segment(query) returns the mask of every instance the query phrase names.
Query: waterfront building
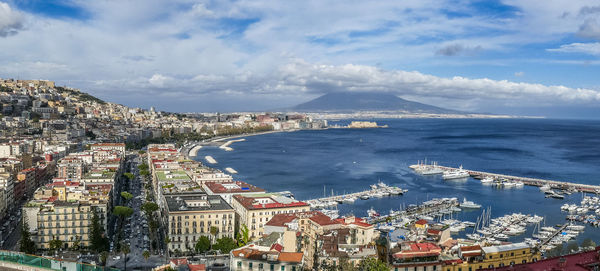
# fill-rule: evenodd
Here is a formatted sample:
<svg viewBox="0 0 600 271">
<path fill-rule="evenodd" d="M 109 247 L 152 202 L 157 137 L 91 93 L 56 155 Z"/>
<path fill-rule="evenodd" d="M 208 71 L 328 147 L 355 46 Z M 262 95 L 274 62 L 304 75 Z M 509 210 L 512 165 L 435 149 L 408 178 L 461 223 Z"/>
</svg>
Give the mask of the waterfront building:
<svg viewBox="0 0 600 271">
<path fill-rule="evenodd" d="M 442 249 L 436 244 L 427 242 L 420 243 L 416 242 L 405 242 L 400 245 L 398 252 L 392 252 L 392 267 L 394 271 L 407 270 L 414 270 L 433 271 L 442 270 L 442 265 L 443 263 L 440 257 L 442 253 Z"/>
<path fill-rule="evenodd" d="M 443 271 L 478 270 L 485 268 L 496 268 L 521 264 L 536 262 L 541 258 L 540 252 L 525 243 L 513 243 L 502 245 L 481 247 L 477 245 L 462 247 L 459 248 L 459 255 L 460 261 L 456 261 L 449 263 L 444 267 Z"/>
<path fill-rule="evenodd" d="M 202 193 L 178 193 L 176 194 L 166 194 L 163 196 L 166 205 L 164 210 L 166 230 L 170 241 L 168 247 L 170 251 L 182 251 L 180 252 L 194 251 L 195 244 L 201 236 L 207 236 L 211 239 L 226 237 L 235 238 L 235 212 L 232 207 L 228 204 L 219 196 Z M 211 227 L 216 227 L 218 231 L 216 236 L 211 236 Z"/>
<path fill-rule="evenodd" d="M 598 270 L 598 266 L 600 266 L 600 257 L 598 256 L 600 252 L 600 247 L 596 247 L 595 249 L 556 257 L 549 258 L 537 261 L 521 264 L 517 264 L 509 266 L 488 268 L 487 268 L 481 270 L 516 271 L 543 271 L 550 270 L 587 271 Z"/>
<path fill-rule="evenodd" d="M 244 224 L 248 227 L 250 237 L 254 239 L 263 235 L 264 229 L 264 225 L 274 216 L 278 214 L 293 213 L 309 211 L 311 207 L 306 203 L 287 197 L 282 196 L 278 194 L 258 194 L 254 195 L 234 195 L 232 201 L 232 205 L 239 217 L 239 224 Z"/>
</svg>

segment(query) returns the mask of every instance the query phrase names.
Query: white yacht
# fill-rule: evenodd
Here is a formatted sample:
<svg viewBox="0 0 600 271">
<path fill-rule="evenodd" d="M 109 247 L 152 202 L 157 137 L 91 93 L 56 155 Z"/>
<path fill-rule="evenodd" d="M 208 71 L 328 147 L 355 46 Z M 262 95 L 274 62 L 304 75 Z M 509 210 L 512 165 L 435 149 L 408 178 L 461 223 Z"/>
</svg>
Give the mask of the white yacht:
<svg viewBox="0 0 600 271">
<path fill-rule="evenodd" d="M 469 177 L 470 175 L 469 173 L 460 166 L 459 170 L 453 171 L 445 171 L 442 176 L 442 178 L 445 180 L 458 179 L 464 179 Z"/>
<path fill-rule="evenodd" d="M 542 186 L 539 188 L 541 191 L 546 191 L 551 189 L 551 186 L 547 184 Z"/>
<path fill-rule="evenodd" d="M 466 198 L 464 198 L 462 203 L 460 203 L 460 207 L 462 208 L 477 209 L 481 208 L 481 205 L 479 204 L 477 204 L 472 201 L 467 201 Z"/>
</svg>

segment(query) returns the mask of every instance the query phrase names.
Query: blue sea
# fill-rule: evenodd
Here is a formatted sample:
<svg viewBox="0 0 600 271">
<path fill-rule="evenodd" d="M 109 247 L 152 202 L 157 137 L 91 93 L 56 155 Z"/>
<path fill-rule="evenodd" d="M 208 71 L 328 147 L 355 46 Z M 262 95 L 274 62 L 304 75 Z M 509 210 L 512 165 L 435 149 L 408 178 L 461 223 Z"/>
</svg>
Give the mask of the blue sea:
<svg viewBox="0 0 600 271">
<path fill-rule="evenodd" d="M 465 181 L 443 181 L 440 176 L 425 177 L 414 173 L 408 166 L 422 160 L 435 161 L 442 165 L 505 174 L 590 184 L 600 184 L 600 122 L 594 121 L 533 119 L 378 119 L 378 125 L 388 124 L 389 128 L 375 129 L 335 129 L 288 132 L 246 137 L 246 141 L 233 143 L 234 151 L 227 152 L 215 147 L 204 147 L 198 154 L 197 161 L 204 161 L 204 155 L 212 155 L 219 163 L 212 166 L 219 168 L 231 167 L 240 172 L 233 177 L 271 191 L 291 191 L 297 199 L 304 200 L 331 194 L 341 194 L 365 190 L 379 181 L 409 190 L 404 196 L 364 200 L 358 200 L 353 204 L 339 205 L 340 214 L 353 214 L 357 216 L 366 216 L 366 211 L 372 207 L 384 214 L 408 204 L 417 204 L 432 198 L 447 197 L 467 198 L 486 207 L 491 206 L 492 218 L 515 212 L 545 216 L 546 227 L 564 223 L 567 214 L 560 211 L 560 206 L 565 203 L 579 203 L 583 195 L 579 193 L 566 196 L 565 200 L 545 198 L 543 193 L 536 187 L 502 189 L 481 185 L 478 180 L 472 179 Z M 580 243 L 585 237 L 600 242 L 600 230 L 588 225 L 584 234 L 577 237 Z M 459 212 L 454 218 L 475 222 L 482 210 Z M 509 240 L 518 241 L 531 236 L 532 226 L 527 233 Z"/>
</svg>

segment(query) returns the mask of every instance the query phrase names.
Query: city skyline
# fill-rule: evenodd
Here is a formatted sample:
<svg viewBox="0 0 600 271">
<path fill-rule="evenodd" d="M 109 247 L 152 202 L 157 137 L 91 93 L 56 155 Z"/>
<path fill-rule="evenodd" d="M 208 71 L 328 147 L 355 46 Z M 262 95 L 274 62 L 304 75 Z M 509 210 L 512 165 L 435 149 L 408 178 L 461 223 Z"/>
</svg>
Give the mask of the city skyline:
<svg viewBox="0 0 600 271">
<path fill-rule="evenodd" d="M 540 3 L 533 1 L 430 1 L 340 4 L 321 2 L 296 3 L 245 1 L 224 2 L 154 1 L 150 4 L 133 1 L 124 3 L 108 2 L 60 1 L 51 3 L 36 1 L 0 1 L 0 78 L 36 78 L 52 80 L 60 84 L 78 88 L 104 99 L 132 106 L 179 112 L 270 110 L 289 107 L 332 91 L 377 91 L 390 92 L 404 98 L 447 108 L 477 112 L 580 118 L 594 117 L 599 114 L 600 86 L 597 82 L 600 28 L 597 18 L 600 8 L 591 1 Z"/>
</svg>

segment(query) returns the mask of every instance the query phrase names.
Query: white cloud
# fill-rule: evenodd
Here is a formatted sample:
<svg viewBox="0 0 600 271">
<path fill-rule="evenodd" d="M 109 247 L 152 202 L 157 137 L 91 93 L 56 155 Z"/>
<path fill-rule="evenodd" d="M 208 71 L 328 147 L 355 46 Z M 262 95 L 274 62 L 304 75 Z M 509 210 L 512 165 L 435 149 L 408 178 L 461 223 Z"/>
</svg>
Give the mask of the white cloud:
<svg viewBox="0 0 600 271">
<path fill-rule="evenodd" d="M 553 52 L 576 53 L 579 53 L 595 55 L 600 55 L 600 42 L 595 42 L 597 43 L 574 43 L 562 45 L 558 48 L 548 49 L 546 50 Z"/>
<path fill-rule="evenodd" d="M 521 77 L 524 76 L 525 73 L 522 71 L 518 71 L 520 72 L 516 72 L 513 74 L 517 77 Z"/>
<path fill-rule="evenodd" d="M 6 3 L 0 2 L 0 37 L 5 37 L 16 34 L 23 29 L 24 21 L 23 16 L 18 12 L 14 10 Z"/>
<path fill-rule="evenodd" d="M 574 34 L 583 23 L 584 17 L 561 15 L 576 14 L 585 6 L 592 6 L 593 1 L 576 1 L 567 5 L 556 2 L 542 2 L 534 0 L 506 0 L 501 3 L 515 6 L 515 15 L 499 16 L 473 12 L 468 5 L 456 5 L 450 0 L 420 0 L 346 3 L 323 1 L 220 1 L 201 3 L 185 0 L 74 1 L 91 16 L 83 21 L 40 16 L 12 9 L 8 5 L 0 3 L 0 30 L 17 22 L 16 32 L 27 22 L 27 30 L 0 40 L 0 75 L 24 78 L 45 78 L 80 87 L 109 100 L 128 93 L 138 95 L 150 93 L 155 97 L 185 93 L 191 96 L 218 93 L 243 96 L 262 94 L 278 96 L 312 96 L 329 91 L 385 91 L 425 99 L 438 99 L 461 106 L 477 106 L 477 99 L 498 99 L 513 101 L 542 99 L 557 102 L 584 103 L 597 100 L 597 93 L 592 90 L 451 76 L 458 74 L 472 74 L 473 68 L 505 65 L 514 70 L 521 70 L 518 54 L 522 45 L 555 41 Z M 568 44 L 548 51 L 580 51 L 598 55 L 598 44 Z M 508 65 L 503 58 L 487 57 L 487 53 L 503 55 L 517 55 Z M 428 70 L 444 77 L 406 70 Z M 469 16 L 448 16 L 448 9 Z M 13 15 L 3 16 L 7 9 L 10 14 L 21 14 L 17 21 Z M 466 57 L 457 59 L 440 55 L 460 55 Z M 493 74 L 489 78 L 502 78 Z"/>
<path fill-rule="evenodd" d="M 584 22 L 580 27 L 576 35 L 581 36 L 579 37 L 589 38 L 593 39 L 600 40 L 600 24 L 594 19 L 589 18 L 584 21 Z"/>
</svg>

